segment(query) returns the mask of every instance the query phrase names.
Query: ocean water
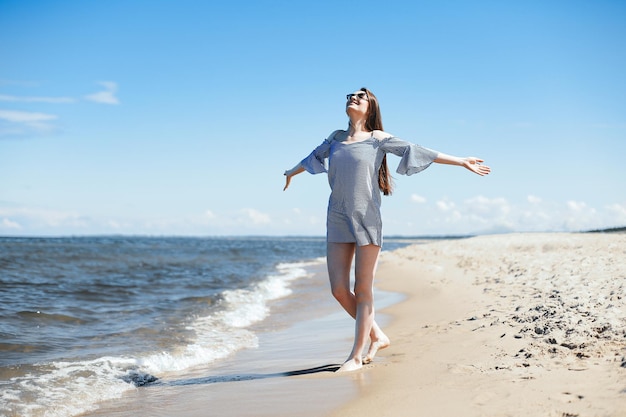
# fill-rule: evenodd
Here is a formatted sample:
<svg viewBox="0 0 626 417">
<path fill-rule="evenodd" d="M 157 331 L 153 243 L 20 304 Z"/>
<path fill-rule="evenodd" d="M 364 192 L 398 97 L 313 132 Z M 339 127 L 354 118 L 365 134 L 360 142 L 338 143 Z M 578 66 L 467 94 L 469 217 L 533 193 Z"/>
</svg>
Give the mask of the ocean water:
<svg viewBox="0 0 626 417">
<path fill-rule="evenodd" d="M 324 262 L 325 242 L 324 238 L 170 238 L 136 237 L 14 238 L 0 238 L 0 417 L 73 416 L 96 408 L 99 402 L 120 397 L 127 391 L 152 382 L 168 372 L 179 372 L 226 358 L 239 350 L 257 348 L 258 339 L 252 327 L 271 315 L 271 302 L 291 294 L 294 282 L 310 275 L 308 268 Z M 416 242 L 411 240 L 386 239 L 385 251 Z"/>
</svg>

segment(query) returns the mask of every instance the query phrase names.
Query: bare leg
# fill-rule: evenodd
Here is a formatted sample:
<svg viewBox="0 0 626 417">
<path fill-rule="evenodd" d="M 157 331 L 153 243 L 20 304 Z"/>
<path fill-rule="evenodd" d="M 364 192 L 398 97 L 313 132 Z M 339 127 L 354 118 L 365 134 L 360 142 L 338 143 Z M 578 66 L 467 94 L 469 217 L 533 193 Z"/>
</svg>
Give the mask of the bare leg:
<svg viewBox="0 0 626 417">
<path fill-rule="evenodd" d="M 373 281 L 379 253 L 380 247 L 373 245 L 369 245 L 358 247 L 352 243 L 328 243 L 328 269 L 333 294 L 347 312 L 356 319 L 355 328 L 355 340 L 351 354 L 339 371 L 346 371 L 359 369 L 364 361 L 361 357 L 368 336 L 372 341 L 368 353 L 365 359 L 366 363 L 371 362 L 377 351 L 389 345 L 389 340 L 374 320 L 373 289 Z M 350 269 L 354 255 L 356 254 L 355 271 L 355 283 L 354 294 L 350 290 Z"/>
<path fill-rule="evenodd" d="M 350 316 L 356 319 L 357 307 L 356 298 L 350 287 L 350 271 L 353 259 L 355 255 L 356 247 L 355 243 L 328 243 L 327 262 L 331 288 L 333 295 L 338 301 Z M 367 356 L 363 359 L 364 363 L 368 363 L 372 361 L 377 351 L 389 346 L 390 340 L 374 320 L 370 334 L 371 344 Z"/>
</svg>

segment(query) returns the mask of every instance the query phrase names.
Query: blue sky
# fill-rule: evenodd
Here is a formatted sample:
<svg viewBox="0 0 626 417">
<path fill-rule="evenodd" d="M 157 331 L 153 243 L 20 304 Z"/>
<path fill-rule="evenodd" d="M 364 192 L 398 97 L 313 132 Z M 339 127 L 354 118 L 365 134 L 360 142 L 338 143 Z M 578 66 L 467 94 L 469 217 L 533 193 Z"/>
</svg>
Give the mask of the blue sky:
<svg viewBox="0 0 626 417">
<path fill-rule="evenodd" d="M 385 129 L 398 137 L 453 155 L 483 157 L 493 174 L 482 178 L 457 167 L 435 165 L 412 178 L 395 175 L 396 193 L 382 202 L 386 235 L 437 235 L 523 231 L 573 231 L 626 225 L 626 2 L 616 1 L 384 1 L 108 1 L 104 2 L 0 0 L 0 236 L 120 234 L 175 235 L 324 235 L 328 186 L 325 175 L 301 174 L 284 193 L 284 170 L 292 167 L 335 129 L 346 128 L 345 94 L 366 85 L 379 97 Z M 393 171 L 399 160 L 389 157 Z"/>
</svg>

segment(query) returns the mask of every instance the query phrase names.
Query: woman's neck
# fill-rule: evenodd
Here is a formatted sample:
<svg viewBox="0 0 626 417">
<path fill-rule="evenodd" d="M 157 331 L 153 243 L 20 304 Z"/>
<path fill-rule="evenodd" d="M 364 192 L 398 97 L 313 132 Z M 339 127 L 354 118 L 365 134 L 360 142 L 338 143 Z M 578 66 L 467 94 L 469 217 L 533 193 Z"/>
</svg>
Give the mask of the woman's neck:
<svg viewBox="0 0 626 417">
<path fill-rule="evenodd" d="M 354 136 L 360 133 L 364 132 L 368 132 L 370 131 L 366 129 L 366 121 L 364 118 L 352 119 L 351 117 L 350 122 L 348 128 L 348 133 L 350 136 Z"/>
</svg>

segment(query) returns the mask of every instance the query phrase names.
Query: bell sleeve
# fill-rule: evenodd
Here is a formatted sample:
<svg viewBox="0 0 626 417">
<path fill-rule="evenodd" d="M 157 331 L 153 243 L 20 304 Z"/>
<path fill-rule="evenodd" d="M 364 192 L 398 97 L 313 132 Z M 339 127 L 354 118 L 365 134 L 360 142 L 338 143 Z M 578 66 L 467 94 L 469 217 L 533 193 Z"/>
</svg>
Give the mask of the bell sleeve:
<svg viewBox="0 0 626 417">
<path fill-rule="evenodd" d="M 302 167 L 308 172 L 312 174 L 317 174 L 327 172 L 326 164 L 325 161 L 328 157 L 330 152 L 330 142 L 326 139 L 323 143 L 316 148 L 311 154 L 301 161 Z"/>
<path fill-rule="evenodd" d="M 438 156 L 439 152 L 405 141 L 395 137 L 389 137 L 381 141 L 380 148 L 386 153 L 391 153 L 402 158 L 396 170 L 397 173 L 403 175 L 412 175 L 421 172 L 430 166 Z"/>
</svg>

